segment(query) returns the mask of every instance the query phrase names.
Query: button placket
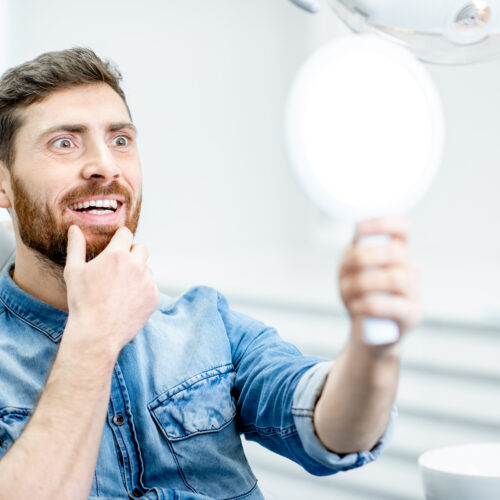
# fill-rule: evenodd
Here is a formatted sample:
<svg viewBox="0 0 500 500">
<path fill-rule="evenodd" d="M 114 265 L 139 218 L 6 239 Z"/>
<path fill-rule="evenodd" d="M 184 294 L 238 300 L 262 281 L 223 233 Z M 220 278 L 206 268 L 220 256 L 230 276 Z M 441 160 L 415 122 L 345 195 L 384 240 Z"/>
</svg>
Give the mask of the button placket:
<svg viewBox="0 0 500 500">
<path fill-rule="evenodd" d="M 134 445 L 134 435 L 133 424 L 127 391 L 118 363 L 116 363 L 112 379 L 111 396 L 108 411 L 108 421 L 116 441 L 118 455 L 123 458 L 122 471 L 126 488 L 130 497 L 136 497 L 136 493 L 140 493 L 139 498 L 144 495 L 140 487 L 142 486 L 140 476 L 142 475 L 140 462 L 142 462 Z"/>
</svg>

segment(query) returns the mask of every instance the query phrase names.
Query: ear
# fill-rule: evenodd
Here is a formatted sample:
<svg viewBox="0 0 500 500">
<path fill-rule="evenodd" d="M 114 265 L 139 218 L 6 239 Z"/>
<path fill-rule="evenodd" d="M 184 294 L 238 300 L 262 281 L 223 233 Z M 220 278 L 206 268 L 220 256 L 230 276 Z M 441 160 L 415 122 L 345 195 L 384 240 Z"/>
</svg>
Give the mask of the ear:
<svg viewBox="0 0 500 500">
<path fill-rule="evenodd" d="M 11 208 L 13 201 L 13 196 L 11 186 L 11 176 L 9 171 L 4 162 L 0 162 L 0 208 Z"/>
</svg>

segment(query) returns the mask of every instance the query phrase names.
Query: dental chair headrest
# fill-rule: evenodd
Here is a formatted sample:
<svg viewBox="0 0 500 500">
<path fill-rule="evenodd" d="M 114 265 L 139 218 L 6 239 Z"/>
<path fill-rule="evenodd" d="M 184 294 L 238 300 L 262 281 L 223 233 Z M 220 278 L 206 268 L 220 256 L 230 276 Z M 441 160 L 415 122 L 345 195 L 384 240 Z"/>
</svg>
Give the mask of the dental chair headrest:
<svg viewBox="0 0 500 500">
<path fill-rule="evenodd" d="M 14 261 L 15 255 L 15 240 L 13 235 L 12 230 L 8 229 L 4 223 L 0 223 L 0 270 L 2 270 L 8 265 Z"/>
</svg>

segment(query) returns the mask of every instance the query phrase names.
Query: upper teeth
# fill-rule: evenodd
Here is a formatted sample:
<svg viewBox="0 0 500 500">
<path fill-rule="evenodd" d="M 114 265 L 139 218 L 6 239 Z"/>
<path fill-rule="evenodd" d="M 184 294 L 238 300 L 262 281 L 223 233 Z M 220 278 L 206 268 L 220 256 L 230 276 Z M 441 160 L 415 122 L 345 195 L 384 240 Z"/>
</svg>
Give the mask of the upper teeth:
<svg viewBox="0 0 500 500">
<path fill-rule="evenodd" d="M 111 199 L 107 199 L 103 200 L 91 200 L 83 202 L 75 203 L 69 207 L 74 210 L 78 209 L 82 209 L 92 207 L 99 207 L 117 209 L 118 205 L 118 201 Z"/>
</svg>

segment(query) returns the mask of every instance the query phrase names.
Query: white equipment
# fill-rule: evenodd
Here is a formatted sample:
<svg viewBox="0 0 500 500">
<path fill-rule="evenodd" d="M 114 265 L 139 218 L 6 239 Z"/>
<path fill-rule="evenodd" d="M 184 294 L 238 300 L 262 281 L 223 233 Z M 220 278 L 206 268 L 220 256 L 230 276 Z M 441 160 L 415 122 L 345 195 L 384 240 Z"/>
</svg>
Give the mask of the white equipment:
<svg viewBox="0 0 500 500">
<path fill-rule="evenodd" d="M 442 64 L 466 64 L 490 60 L 500 57 L 500 0 L 326 0 L 331 8 L 353 31 L 361 33 L 375 33 L 389 40 L 401 44 L 412 51 L 417 57 L 424 61 Z M 319 0 L 291 0 L 297 5 L 311 12 L 317 12 L 321 6 Z"/>
</svg>

